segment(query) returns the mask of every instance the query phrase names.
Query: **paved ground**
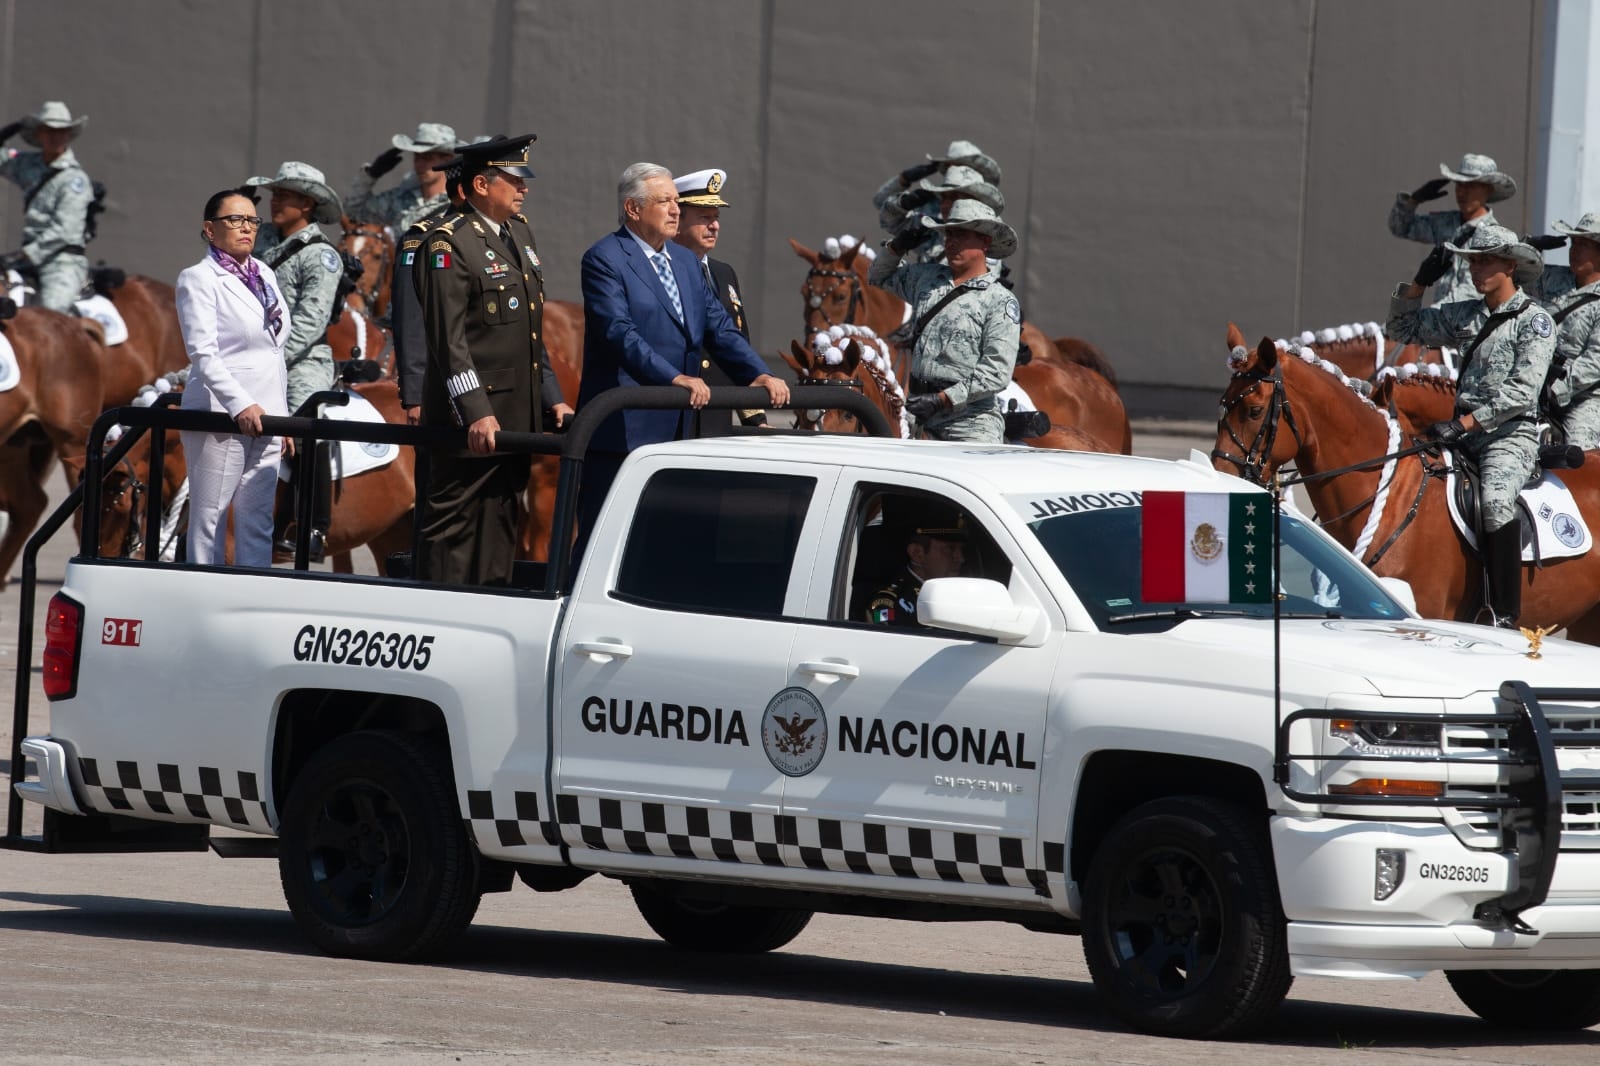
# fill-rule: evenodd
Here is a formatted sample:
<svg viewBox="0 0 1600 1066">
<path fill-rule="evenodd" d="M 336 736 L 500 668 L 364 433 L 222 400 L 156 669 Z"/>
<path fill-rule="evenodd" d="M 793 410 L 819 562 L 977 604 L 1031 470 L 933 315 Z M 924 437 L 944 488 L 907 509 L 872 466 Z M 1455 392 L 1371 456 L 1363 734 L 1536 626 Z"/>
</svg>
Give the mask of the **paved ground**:
<svg viewBox="0 0 1600 1066">
<path fill-rule="evenodd" d="M 1529 1063 L 1590 1066 L 1600 1058 L 1600 1031 L 1538 1043 L 1483 1027 L 1458 1004 L 1441 977 L 1401 985 L 1301 980 L 1269 1029 L 1251 1044 L 1200 1044 L 1135 1037 L 1102 1016 L 1075 941 L 1000 925 L 944 926 L 820 917 L 785 950 L 754 959 L 683 955 L 660 944 L 636 915 L 625 888 L 597 878 L 568 893 L 539 896 L 523 888 L 486 898 L 472 929 L 448 958 L 428 966 L 369 964 L 311 954 L 287 914 L 271 861 L 198 855 L 56 857 L 0 851 L 0 1062 L 300 1063 L 305 1061 L 371 1063 L 533 1062 L 617 1064 L 961 1063 L 1300 1064 Z M 0 705 L 9 709 L 15 665 L 17 594 L 13 584 L 0 597 Z M 1175 456 L 1210 446 L 1210 433 L 1154 434 L 1147 428 L 1135 440 L 1141 454 Z M 62 537 L 44 555 L 40 593 L 45 601 L 60 579 L 69 547 Z M 37 694 L 31 732 L 48 728 Z M 10 714 L 0 740 L 9 752 Z"/>
</svg>

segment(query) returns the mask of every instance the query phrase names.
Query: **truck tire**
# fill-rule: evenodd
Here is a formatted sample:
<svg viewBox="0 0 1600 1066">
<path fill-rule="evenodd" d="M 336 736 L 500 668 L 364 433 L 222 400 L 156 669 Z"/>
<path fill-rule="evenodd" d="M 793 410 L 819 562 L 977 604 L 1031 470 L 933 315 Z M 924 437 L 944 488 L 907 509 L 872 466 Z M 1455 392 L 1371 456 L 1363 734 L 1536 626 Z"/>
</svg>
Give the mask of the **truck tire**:
<svg viewBox="0 0 1600 1066">
<path fill-rule="evenodd" d="M 708 952 L 757 953 L 773 951 L 791 942 L 810 922 L 813 911 L 788 908 L 760 908 L 678 898 L 646 885 L 635 884 L 630 887 L 639 912 L 651 929 L 667 943 L 679 949 Z"/>
<path fill-rule="evenodd" d="M 1600 970 L 1488 970 L 1484 971 L 1448 971 L 1446 977 L 1461 1002 L 1481 1018 L 1494 1025 L 1514 1029 L 1551 1031 L 1584 1029 L 1600 1023 Z"/>
<path fill-rule="evenodd" d="M 280 821 L 279 873 L 286 901 L 299 927 L 318 948 L 332 955 L 391 961 L 424 957 L 461 933 L 469 924 L 479 904 L 478 859 L 466 833 L 447 764 L 407 735 L 388 732 L 359 732 L 336 739 L 311 757 L 291 788 Z"/>
<path fill-rule="evenodd" d="M 1122 1021 L 1137 1030 L 1167 1036 L 1216 1038 L 1243 1034 L 1263 1021 L 1284 998 L 1292 981 L 1286 948 L 1287 936 L 1268 845 L 1258 821 L 1237 805 L 1201 795 L 1157 800 L 1133 810 L 1114 826 L 1092 860 L 1084 891 L 1083 949 L 1097 992 Z"/>
</svg>

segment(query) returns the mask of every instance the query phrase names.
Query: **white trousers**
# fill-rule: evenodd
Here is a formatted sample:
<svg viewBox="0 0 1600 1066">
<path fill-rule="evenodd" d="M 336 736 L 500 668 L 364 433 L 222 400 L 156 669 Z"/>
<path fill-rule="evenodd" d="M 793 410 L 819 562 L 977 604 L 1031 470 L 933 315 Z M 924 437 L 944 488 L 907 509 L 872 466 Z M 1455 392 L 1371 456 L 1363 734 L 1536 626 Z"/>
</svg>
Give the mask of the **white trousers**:
<svg viewBox="0 0 1600 1066">
<path fill-rule="evenodd" d="M 274 504 L 282 439 L 275 436 L 247 437 L 186 431 L 180 433 L 188 469 L 190 505 L 187 545 L 189 562 L 205 565 L 226 565 L 227 513 L 232 505 L 234 530 L 234 565 L 249 567 L 271 567 Z"/>
</svg>

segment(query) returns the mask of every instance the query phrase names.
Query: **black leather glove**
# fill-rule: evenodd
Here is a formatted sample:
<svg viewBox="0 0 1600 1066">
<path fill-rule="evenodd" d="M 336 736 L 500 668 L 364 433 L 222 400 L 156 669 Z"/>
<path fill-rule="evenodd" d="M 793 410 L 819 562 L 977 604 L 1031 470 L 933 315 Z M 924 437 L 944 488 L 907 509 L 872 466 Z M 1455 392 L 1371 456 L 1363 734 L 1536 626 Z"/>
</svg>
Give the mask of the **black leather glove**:
<svg viewBox="0 0 1600 1066">
<path fill-rule="evenodd" d="M 1541 251 L 1549 251 L 1566 246 L 1568 239 L 1565 235 L 1530 235 L 1524 238 L 1525 243 Z"/>
<path fill-rule="evenodd" d="M 24 123 L 19 120 L 10 123 L 0 128 L 0 143 L 2 143 L 18 133 L 23 127 Z"/>
<path fill-rule="evenodd" d="M 1434 284 L 1451 270 L 1452 254 L 1441 244 L 1437 244 L 1419 266 L 1413 280 L 1416 284 L 1426 287 Z"/>
<path fill-rule="evenodd" d="M 899 176 L 900 180 L 904 185 L 908 186 L 929 176 L 941 169 L 941 164 L 931 161 L 926 163 L 913 166 L 902 171 Z"/>
<path fill-rule="evenodd" d="M 905 403 L 905 410 L 920 421 L 945 410 L 945 405 L 942 394 L 918 394 L 909 396 Z"/>
<path fill-rule="evenodd" d="M 1465 435 L 1466 430 L 1459 418 L 1446 421 L 1437 422 L 1427 428 L 1424 435 L 1427 439 L 1446 444 L 1455 444 Z"/>
<path fill-rule="evenodd" d="M 32 265 L 25 253 L 20 250 L 8 253 L 0 254 L 0 272 L 14 269 L 23 274 L 28 274 Z"/>
<path fill-rule="evenodd" d="M 930 190 L 918 188 L 899 194 L 895 199 L 896 206 L 905 211 L 912 211 L 924 205 L 933 203 L 938 200 L 938 194 Z"/>
<path fill-rule="evenodd" d="M 932 238 L 934 231 L 927 227 L 920 225 L 920 218 L 900 228 L 891 239 L 886 242 L 886 246 L 890 251 L 902 256 L 926 243 Z"/>
<path fill-rule="evenodd" d="M 374 178 L 380 177 L 392 170 L 399 164 L 403 156 L 403 151 L 395 147 L 391 147 L 380 154 L 370 163 L 366 167 L 367 173 Z"/>
<path fill-rule="evenodd" d="M 1409 194 L 1414 201 L 1420 203 L 1442 198 L 1446 195 L 1446 190 L 1452 179 L 1441 177 L 1428 181 Z"/>
</svg>

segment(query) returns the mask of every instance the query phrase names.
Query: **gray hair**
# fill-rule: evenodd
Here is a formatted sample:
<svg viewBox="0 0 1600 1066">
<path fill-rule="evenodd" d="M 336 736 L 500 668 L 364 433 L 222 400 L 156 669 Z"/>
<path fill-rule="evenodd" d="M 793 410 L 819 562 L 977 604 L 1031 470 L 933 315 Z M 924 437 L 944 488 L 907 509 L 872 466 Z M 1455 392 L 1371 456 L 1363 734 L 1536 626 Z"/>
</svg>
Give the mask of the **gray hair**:
<svg viewBox="0 0 1600 1066">
<path fill-rule="evenodd" d="M 671 181 L 672 175 L 668 169 L 657 164 L 646 162 L 638 162 L 627 167 L 622 173 L 618 183 L 618 223 L 625 223 L 626 219 L 625 205 L 629 201 L 641 201 L 645 199 L 644 187 L 647 181 L 657 177 L 665 177 Z"/>
</svg>

